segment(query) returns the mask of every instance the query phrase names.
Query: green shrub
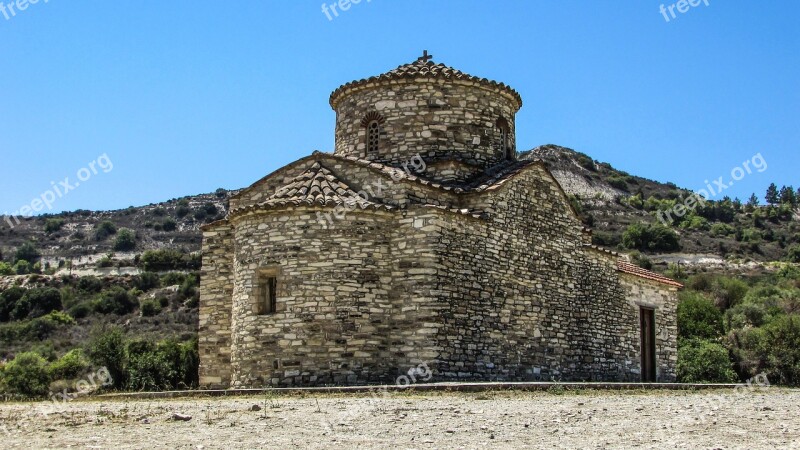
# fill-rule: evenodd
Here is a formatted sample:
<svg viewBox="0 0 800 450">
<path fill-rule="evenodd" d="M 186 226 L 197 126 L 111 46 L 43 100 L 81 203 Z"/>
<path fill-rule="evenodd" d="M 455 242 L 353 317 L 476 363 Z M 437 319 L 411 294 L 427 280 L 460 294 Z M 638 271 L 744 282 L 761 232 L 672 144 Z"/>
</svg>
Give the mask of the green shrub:
<svg viewBox="0 0 800 450">
<path fill-rule="evenodd" d="M 611 176 L 606 179 L 606 181 L 608 184 L 617 189 L 622 190 L 628 192 L 628 184 L 626 178 L 618 176 Z"/>
<path fill-rule="evenodd" d="M 678 351 L 677 374 L 679 381 L 685 383 L 726 383 L 735 382 L 738 378 L 732 367 L 727 350 L 720 344 L 705 340 L 692 339 L 684 341 L 679 347 Z"/>
<path fill-rule="evenodd" d="M 135 234 L 132 230 L 123 228 L 117 234 L 113 247 L 115 251 L 130 251 L 134 249 L 136 245 L 136 238 Z"/>
<path fill-rule="evenodd" d="M 188 215 L 189 214 L 191 210 L 188 206 L 181 205 L 176 208 L 176 215 L 178 218 L 182 218 Z"/>
<path fill-rule="evenodd" d="M 677 316 L 679 336 L 682 339 L 713 339 L 721 337 L 724 332 L 722 314 L 720 310 L 716 308 L 713 302 L 699 293 L 687 291 L 682 291 L 679 295 L 679 301 L 677 309 Z"/>
<path fill-rule="evenodd" d="M 19 300 L 12 314 L 18 321 L 27 317 L 32 318 L 40 317 L 50 313 L 52 311 L 60 311 L 62 307 L 61 293 L 57 289 L 51 288 L 35 288 L 27 291 L 23 298 Z"/>
<path fill-rule="evenodd" d="M 140 257 L 140 265 L 143 270 L 150 272 L 160 272 L 172 270 L 199 270 L 201 262 L 199 256 L 187 254 L 176 250 L 167 249 L 161 250 L 148 250 Z"/>
<path fill-rule="evenodd" d="M 6 276 L 11 275 L 15 275 L 15 271 L 12 266 L 5 262 L 1 261 L 0 262 L 0 275 Z"/>
<path fill-rule="evenodd" d="M 747 293 L 750 287 L 743 281 L 738 279 L 721 276 L 715 279 L 712 289 L 712 294 L 716 301 L 717 306 L 723 309 L 727 309 L 735 305 L 741 301 Z"/>
<path fill-rule="evenodd" d="M 140 290 L 144 292 L 160 287 L 160 278 L 157 273 L 149 272 L 144 272 L 137 276 L 134 280 L 134 286 Z"/>
<path fill-rule="evenodd" d="M 77 288 L 81 291 L 85 293 L 98 293 L 102 291 L 104 284 L 102 280 L 94 276 L 83 276 L 78 280 L 77 284 Z"/>
<path fill-rule="evenodd" d="M 103 241 L 112 235 L 117 234 L 117 229 L 116 225 L 112 222 L 108 221 L 104 221 L 96 225 L 95 230 L 94 236 L 95 240 L 99 241 Z"/>
<path fill-rule="evenodd" d="M 125 373 L 126 367 L 126 347 L 124 334 L 120 328 L 113 328 L 104 332 L 96 333 L 93 335 L 86 347 L 86 354 L 91 362 L 97 367 L 106 367 L 113 381 L 114 387 L 123 387 L 126 383 Z"/>
<path fill-rule="evenodd" d="M 5 391 L 12 394 L 17 394 L 29 397 L 42 397 L 48 394 L 50 379 L 48 373 L 46 360 L 36 353 L 28 352 L 18 354 L 15 358 L 4 367 L 2 374 L 2 384 Z"/>
<path fill-rule="evenodd" d="M 680 247 L 677 234 L 669 228 L 660 224 L 649 224 L 645 225 L 636 223 L 629 226 L 622 235 L 622 243 L 624 247 L 644 251 L 651 251 L 655 252 L 662 251 L 677 251 Z"/>
<path fill-rule="evenodd" d="M 714 223 L 710 229 L 712 235 L 716 237 L 726 237 L 734 234 L 735 230 L 732 226 L 722 223 Z"/>
<path fill-rule="evenodd" d="M 787 255 L 786 257 L 788 261 L 795 263 L 800 263 L 800 244 L 792 244 L 787 250 Z"/>
<path fill-rule="evenodd" d="M 59 231 L 63 226 L 65 222 L 62 218 L 52 218 L 45 221 L 44 231 L 47 233 L 53 233 Z"/>
<path fill-rule="evenodd" d="M 87 317 L 94 309 L 91 303 L 87 301 L 73 305 L 75 306 L 70 307 L 68 311 L 69 315 L 77 319 L 81 319 Z"/>
<path fill-rule="evenodd" d="M 140 312 L 142 317 L 150 317 L 158 315 L 161 311 L 161 305 L 159 301 L 154 299 L 146 299 L 140 301 Z"/>
<path fill-rule="evenodd" d="M 86 373 L 90 369 L 90 364 L 82 349 L 78 348 L 71 350 L 59 359 L 51 363 L 48 368 L 49 377 L 53 380 L 69 380 L 78 378 Z"/>
<path fill-rule="evenodd" d="M 33 270 L 29 262 L 25 260 L 19 260 L 14 265 L 13 269 L 17 275 L 24 275 L 31 274 Z"/>
<path fill-rule="evenodd" d="M 123 315 L 134 311 L 137 305 L 137 300 L 124 289 L 120 287 L 114 287 L 101 293 L 94 303 L 94 311 L 103 314 L 110 314 Z"/>
<path fill-rule="evenodd" d="M 178 272 L 168 272 L 161 277 L 161 282 L 162 286 L 171 286 L 178 285 L 178 286 L 182 285 L 186 278 L 185 274 Z"/>
<path fill-rule="evenodd" d="M 38 250 L 32 242 L 29 241 L 24 243 L 17 249 L 15 253 L 14 262 L 25 261 L 31 263 L 38 261 L 41 255 Z"/>
<path fill-rule="evenodd" d="M 127 348 L 128 360 L 128 390 L 154 390 L 188 388 L 197 385 L 197 372 L 199 361 L 196 340 L 185 343 L 178 343 L 172 340 L 166 340 L 156 344 L 145 341 L 130 341 Z"/>
<path fill-rule="evenodd" d="M 19 300 L 26 294 L 27 290 L 24 288 L 14 286 L 0 293 L 0 322 L 6 322 L 11 320 L 11 314 Z"/>
<path fill-rule="evenodd" d="M 167 232 L 174 231 L 175 231 L 177 227 L 177 223 L 174 219 L 170 218 L 166 218 L 161 225 L 163 231 Z"/>
</svg>

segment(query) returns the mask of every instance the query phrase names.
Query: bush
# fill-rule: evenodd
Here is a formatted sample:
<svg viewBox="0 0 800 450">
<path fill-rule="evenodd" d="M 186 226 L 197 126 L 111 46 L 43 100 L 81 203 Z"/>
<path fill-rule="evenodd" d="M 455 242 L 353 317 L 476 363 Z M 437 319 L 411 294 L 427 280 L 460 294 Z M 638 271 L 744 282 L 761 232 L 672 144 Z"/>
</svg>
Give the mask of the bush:
<svg viewBox="0 0 800 450">
<path fill-rule="evenodd" d="M 176 208 L 176 215 L 178 218 L 182 218 L 186 216 L 190 213 L 190 208 L 187 206 L 181 205 Z"/>
<path fill-rule="evenodd" d="M 174 219 L 170 218 L 166 218 L 161 225 L 163 231 L 167 232 L 174 231 L 177 229 L 177 223 Z"/>
<path fill-rule="evenodd" d="M 127 388 L 131 390 L 153 390 L 187 388 L 197 385 L 197 372 L 199 360 L 196 340 L 185 343 L 178 343 L 172 340 L 166 340 L 156 344 L 145 341 L 131 341 L 127 346 L 128 362 L 128 383 Z"/>
<path fill-rule="evenodd" d="M 11 314 L 17 303 L 26 293 L 26 289 L 20 287 L 14 286 L 0 293 L 0 322 L 8 322 L 11 318 Z"/>
<path fill-rule="evenodd" d="M 86 347 L 86 354 L 92 363 L 98 367 L 106 367 L 108 370 L 115 387 L 120 387 L 125 385 L 126 353 L 125 337 L 121 329 L 117 328 L 113 328 L 107 331 L 95 334 Z"/>
<path fill-rule="evenodd" d="M 44 231 L 47 233 L 53 233 L 59 231 L 63 226 L 65 222 L 63 219 L 57 218 L 52 218 L 45 221 Z"/>
<path fill-rule="evenodd" d="M 61 293 L 57 289 L 51 288 L 35 288 L 27 291 L 23 298 L 18 301 L 16 306 L 12 313 L 13 318 L 20 320 L 27 318 L 35 318 L 43 316 L 53 311 L 60 311 L 62 307 Z"/>
<path fill-rule="evenodd" d="M 70 351 L 56 361 L 50 364 L 48 368 L 49 375 L 52 380 L 69 380 L 77 378 L 86 373 L 90 369 L 90 364 L 84 354 L 83 349 L 77 348 Z"/>
<path fill-rule="evenodd" d="M 792 244 L 787 250 L 787 255 L 786 257 L 788 261 L 796 263 L 800 263 L 800 244 Z"/>
<path fill-rule="evenodd" d="M 21 261 L 32 263 L 38 261 L 41 256 L 40 252 L 36 248 L 32 242 L 29 241 L 24 243 L 16 250 L 14 259 L 14 263 Z"/>
<path fill-rule="evenodd" d="M 677 315 L 679 338 L 684 339 L 715 339 L 721 337 L 724 332 L 722 314 L 714 305 L 712 301 L 706 298 L 701 294 L 688 291 L 682 291 L 679 295 L 679 303 L 677 309 Z"/>
<path fill-rule="evenodd" d="M 12 266 L 5 262 L 0 261 L 0 275 L 6 276 L 13 275 L 16 273 Z"/>
<path fill-rule="evenodd" d="M 717 306 L 723 309 L 727 309 L 737 304 L 744 298 L 750 287 L 743 281 L 738 279 L 726 277 L 719 277 L 715 279 L 712 288 L 712 293 L 716 301 Z"/>
<path fill-rule="evenodd" d="M 608 184 L 617 189 L 622 190 L 628 192 L 628 183 L 624 177 L 616 176 L 611 176 L 606 179 L 606 181 Z"/>
<path fill-rule="evenodd" d="M 81 319 L 87 317 L 94 310 L 90 302 L 81 302 L 71 307 L 68 311 L 69 315 L 77 319 Z"/>
<path fill-rule="evenodd" d="M 623 246 L 630 249 L 635 249 L 643 251 L 678 251 L 680 247 L 677 234 L 669 228 L 660 224 L 632 224 L 627 228 L 623 234 L 622 241 Z"/>
<path fill-rule="evenodd" d="M 85 293 L 98 293 L 102 291 L 104 284 L 102 280 L 94 276 L 83 276 L 78 280 L 77 284 L 77 288 L 81 291 Z"/>
<path fill-rule="evenodd" d="M 692 339 L 684 342 L 678 349 L 677 375 L 680 382 L 687 383 L 727 383 L 737 381 L 737 375 L 732 369 L 732 365 L 727 350 L 721 344 L 699 339 Z"/>
<path fill-rule="evenodd" d="M 199 256 L 192 255 L 183 253 L 179 251 L 170 249 L 162 250 L 148 250 L 140 257 L 140 265 L 143 270 L 150 272 L 160 272 L 172 270 L 199 270 L 201 262 Z"/>
<path fill-rule="evenodd" d="M 42 397 L 48 394 L 50 379 L 48 373 L 46 360 L 36 353 L 28 352 L 19 354 L 10 362 L 4 368 L 2 374 L 2 385 L 4 390 L 9 393 L 22 395 L 28 397 Z"/>
<path fill-rule="evenodd" d="M 94 303 L 94 311 L 103 314 L 112 314 L 122 315 L 127 314 L 133 311 L 137 305 L 136 300 L 124 289 L 120 287 L 114 287 L 101 293 Z"/>
<path fill-rule="evenodd" d="M 144 292 L 160 287 L 160 278 L 157 273 L 149 272 L 144 272 L 137 276 L 134 280 L 134 286 L 138 289 Z"/>
<path fill-rule="evenodd" d="M 140 312 L 142 317 L 150 317 L 158 315 L 161 311 L 161 305 L 159 301 L 154 299 L 148 299 L 140 301 Z"/>
<path fill-rule="evenodd" d="M 162 276 L 161 280 L 162 286 L 167 286 L 182 285 L 186 279 L 186 275 L 182 273 L 178 272 L 170 272 Z"/>
<path fill-rule="evenodd" d="M 128 229 L 121 229 L 118 233 L 115 240 L 113 247 L 114 251 L 130 251 L 134 249 L 136 245 L 136 238 L 135 234 L 132 230 Z"/>
<path fill-rule="evenodd" d="M 117 228 L 115 224 L 109 221 L 104 221 L 96 225 L 94 236 L 96 241 L 103 241 L 112 235 L 117 234 Z"/>
<path fill-rule="evenodd" d="M 20 260 L 15 263 L 13 269 L 17 275 L 26 275 L 32 273 L 33 270 L 29 262 L 24 260 Z"/>
</svg>

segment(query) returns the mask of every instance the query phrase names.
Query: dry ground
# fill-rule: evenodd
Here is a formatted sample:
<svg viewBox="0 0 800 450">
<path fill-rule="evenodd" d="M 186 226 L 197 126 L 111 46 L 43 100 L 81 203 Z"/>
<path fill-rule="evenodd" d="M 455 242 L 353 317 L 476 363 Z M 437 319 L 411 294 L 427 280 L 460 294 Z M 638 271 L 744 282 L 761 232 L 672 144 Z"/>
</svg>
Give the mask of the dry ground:
<svg viewBox="0 0 800 450">
<path fill-rule="evenodd" d="M 78 448 L 107 449 L 150 448 L 189 449 L 310 448 L 470 448 L 674 448 L 707 449 L 800 448 L 800 391 L 774 388 L 737 393 L 732 390 L 693 392 L 616 392 L 604 391 L 560 392 L 410 393 L 371 396 L 367 394 L 331 395 L 268 395 L 256 397 L 205 398 L 150 400 L 78 400 L 61 405 L 12 403 L 0 404 L 0 447 L 14 449 Z M 174 412 L 192 417 L 187 422 L 173 419 Z"/>
</svg>

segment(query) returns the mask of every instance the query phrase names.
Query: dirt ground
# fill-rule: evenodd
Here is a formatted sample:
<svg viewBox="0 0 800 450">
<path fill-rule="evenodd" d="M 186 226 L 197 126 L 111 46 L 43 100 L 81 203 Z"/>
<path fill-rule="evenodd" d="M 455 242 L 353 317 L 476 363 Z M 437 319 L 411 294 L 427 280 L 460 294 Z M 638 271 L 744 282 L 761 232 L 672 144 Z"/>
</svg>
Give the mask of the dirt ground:
<svg viewBox="0 0 800 450">
<path fill-rule="evenodd" d="M 39 403 L 0 403 L 0 448 L 19 449 L 79 448 L 96 449 L 162 448 L 177 449 L 324 448 L 390 448 L 413 449 L 461 448 L 470 449 L 495 448 L 672 448 L 709 449 L 800 448 L 800 391 L 771 388 L 759 390 L 620 392 L 616 391 L 544 392 L 427 393 L 323 395 L 267 395 L 256 397 L 200 398 L 152 400 L 76 400 L 65 404 Z"/>
</svg>

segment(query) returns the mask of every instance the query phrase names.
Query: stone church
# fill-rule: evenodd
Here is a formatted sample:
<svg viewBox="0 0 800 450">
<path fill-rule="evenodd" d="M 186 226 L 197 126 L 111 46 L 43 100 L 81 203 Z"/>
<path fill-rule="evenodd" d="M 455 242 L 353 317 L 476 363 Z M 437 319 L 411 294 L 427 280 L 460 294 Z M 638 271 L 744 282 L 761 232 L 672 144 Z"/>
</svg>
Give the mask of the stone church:
<svg viewBox="0 0 800 450">
<path fill-rule="evenodd" d="M 581 224 L 561 187 L 541 161 L 517 159 L 515 115 L 523 104 L 520 95 L 508 85 L 470 75 L 433 61 L 426 51 L 420 59 L 380 75 L 344 84 L 331 94 L 329 102 L 336 114 L 334 153 L 315 152 L 270 174 L 231 198 L 227 218 L 204 226 L 199 335 L 201 386 L 211 387 L 302 386 L 389 383 L 424 362 L 436 381 L 569 381 L 675 381 L 677 354 L 676 302 L 679 283 L 626 262 L 622 256 L 591 244 L 590 232 Z"/>
</svg>

